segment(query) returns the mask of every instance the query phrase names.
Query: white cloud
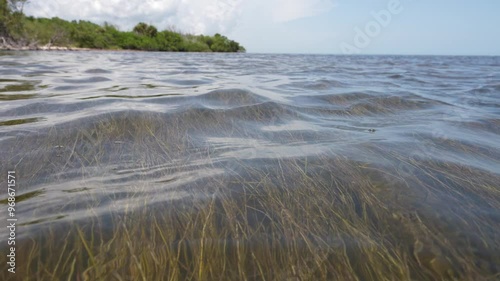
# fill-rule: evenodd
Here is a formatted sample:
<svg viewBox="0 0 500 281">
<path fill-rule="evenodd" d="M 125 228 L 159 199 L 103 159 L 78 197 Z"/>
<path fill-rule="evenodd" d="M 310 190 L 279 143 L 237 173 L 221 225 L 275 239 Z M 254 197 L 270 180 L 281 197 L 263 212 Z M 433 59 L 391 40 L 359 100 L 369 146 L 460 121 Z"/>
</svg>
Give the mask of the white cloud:
<svg viewBox="0 0 500 281">
<path fill-rule="evenodd" d="M 141 21 L 156 25 L 160 30 L 174 25 L 184 32 L 212 34 L 217 32 L 228 33 L 232 31 L 238 23 L 243 13 L 252 13 L 246 16 L 256 22 L 261 21 L 280 23 L 316 15 L 330 10 L 334 5 L 332 0 L 253 0 L 195 0 L 109 0 L 105 1 L 95 0 L 32 0 L 27 6 L 25 10 L 27 14 L 39 17 L 59 17 L 72 20 L 77 19 L 90 20 L 100 24 L 106 21 L 117 25 L 121 28 L 129 30 L 137 23 Z M 259 6 L 259 9 L 247 9 L 255 5 Z"/>
<path fill-rule="evenodd" d="M 328 11 L 335 7 L 333 0 L 274 0 L 273 3 L 273 20 L 276 22 L 286 22 L 302 18 L 314 16 Z"/>
<path fill-rule="evenodd" d="M 204 33 L 227 32 L 234 26 L 241 12 L 242 0 L 213 0 L 209 1 L 203 0 L 109 0 L 105 1 L 93 0 L 32 0 L 25 10 L 27 14 L 39 17 L 60 17 L 66 19 L 77 19 L 90 20 L 100 24 L 106 21 L 117 25 L 123 29 L 130 29 L 137 23 L 141 21 L 155 25 L 161 29 L 173 25 L 184 31 L 194 33 Z"/>
<path fill-rule="evenodd" d="M 177 9 L 175 17 L 171 18 L 170 24 L 179 25 L 182 29 L 187 28 L 189 32 L 198 33 L 211 33 L 220 32 L 224 33 L 230 31 L 236 24 L 239 16 L 242 11 L 242 0 L 214 0 L 210 1 L 202 0 L 183 0 Z"/>
</svg>

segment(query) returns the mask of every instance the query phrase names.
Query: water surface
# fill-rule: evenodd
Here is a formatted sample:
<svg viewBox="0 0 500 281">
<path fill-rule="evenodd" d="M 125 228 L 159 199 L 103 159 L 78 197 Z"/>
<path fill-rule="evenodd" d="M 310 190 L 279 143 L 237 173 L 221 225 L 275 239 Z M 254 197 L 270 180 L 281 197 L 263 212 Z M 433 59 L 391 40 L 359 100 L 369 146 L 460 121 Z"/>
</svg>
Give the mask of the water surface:
<svg viewBox="0 0 500 281">
<path fill-rule="evenodd" d="M 133 224 L 151 226 L 149 219 L 158 215 L 188 213 L 174 220 L 180 223 L 176 229 L 203 230 L 203 236 L 173 237 L 172 243 L 185 240 L 193 250 L 200 242 L 240 249 L 239 241 L 246 243 L 248 260 L 269 248 L 278 253 L 300 248 L 306 252 L 296 256 L 311 257 L 312 264 L 302 259 L 276 262 L 284 275 L 271 275 L 270 280 L 338 278 L 349 280 L 455 279 L 500 278 L 500 61 L 498 57 L 358 56 L 96 52 L 0 52 L 0 121 L 1 173 L 15 169 L 17 177 L 17 246 L 28 253 L 37 240 L 38 259 L 58 259 L 43 251 L 47 240 L 67 239 L 66 229 L 75 225 L 84 230 L 74 235 L 77 239 L 99 233 L 104 244 L 122 226 L 128 230 L 127 216 L 139 216 Z M 53 275 L 38 271 L 40 280 L 82 274 L 90 262 L 75 260 L 77 270 L 44 264 Z M 190 226 L 181 222 L 206 210 L 207 219 L 216 216 L 213 233 L 206 234 L 204 224 Z M 267 273 L 261 264 L 247 261 L 244 268 L 233 269 L 251 280 L 258 280 Z M 195 265 L 186 260 L 187 269 L 178 271 L 184 279 L 203 280 Z M 19 270 L 27 276 L 38 270 L 26 258 L 18 258 Z M 235 202 L 236 213 L 247 207 L 244 215 L 233 217 L 225 206 L 226 202 Z M 123 276 L 130 265 L 124 263 L 113 273 Z M 154 234 L 141 232 L 145 243 L 156 240 Z M 219 275 L 243 280 L 241 275 L 226 271 Z M 6 246 L 8 232 L 1 231 L 0 242 Z M 231 224 L 241 231 L 220 232 Z M 0 198 L 5 210 L 7 195 L 4 191 Z M 276 255 L 262 256 L 272 264 Z M 0 219 L 5 222 L 8 213 L 3 210 Z M 345 267 L 333 265 L 339 260 L 345 261 Z M 277 201 L 264 201 L 272 194 Z M 333 255 L 341 249 L 345 257 Z"/>
</svg>

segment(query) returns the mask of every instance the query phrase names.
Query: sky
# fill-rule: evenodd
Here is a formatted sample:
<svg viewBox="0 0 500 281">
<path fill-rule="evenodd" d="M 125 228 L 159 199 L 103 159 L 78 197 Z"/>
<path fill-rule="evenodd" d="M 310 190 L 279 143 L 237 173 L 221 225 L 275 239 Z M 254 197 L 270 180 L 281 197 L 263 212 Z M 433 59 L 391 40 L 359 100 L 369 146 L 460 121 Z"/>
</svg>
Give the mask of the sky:
<svg viewBox="0 0 500 281">
<path fill-rule="evenodd" d="M 326 54 L 404 54 L 427 55 L 500 55 L 500 16 L 500 1 L 496 0 L 302 0 L 105 0 L 32 0 L 25 8 L 25 14 L 41 17 L 58 17 L 69 20 L 78 19 L 89 20 L 99 24 L 106 22 L 114 24 L 122 30 L 131 30 L 136 23 L 143 22 L 154 25 L 160 30 L 171 28 L 190 33 L 212 35 L 218 32 L 240 43 L 251 53 L 303 53 Z"/>
</svg>

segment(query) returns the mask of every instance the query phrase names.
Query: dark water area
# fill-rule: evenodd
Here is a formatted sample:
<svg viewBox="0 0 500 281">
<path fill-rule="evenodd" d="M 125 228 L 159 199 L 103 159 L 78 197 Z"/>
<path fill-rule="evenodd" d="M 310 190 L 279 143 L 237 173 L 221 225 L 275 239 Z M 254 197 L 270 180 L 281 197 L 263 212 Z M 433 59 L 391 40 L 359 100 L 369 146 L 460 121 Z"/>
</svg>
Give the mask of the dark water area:
<svg viewBox="0 0 500 281">
<path fill-rule="evenodd" d="M 0 146 L 1 164 L 0 221 L 3 229 L 0 234 L 2 280 L 26 280 L 28 275 L 37 280 L 140 280 L 209 280 L 500 280 L 500 57 L 362 56 L 97 52 L 0 52 Z M 8 218 L 7 171 L 16 171 L 16 227 L 17 275 L 7 274 L 6 257 L 9 234 L 4 225 Z"/>
</svg>

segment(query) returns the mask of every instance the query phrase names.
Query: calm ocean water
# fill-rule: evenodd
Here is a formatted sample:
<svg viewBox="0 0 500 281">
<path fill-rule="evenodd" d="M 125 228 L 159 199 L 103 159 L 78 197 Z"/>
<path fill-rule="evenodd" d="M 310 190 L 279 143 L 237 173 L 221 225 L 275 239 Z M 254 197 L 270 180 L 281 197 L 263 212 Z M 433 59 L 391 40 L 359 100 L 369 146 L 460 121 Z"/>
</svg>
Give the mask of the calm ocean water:
<svg viewBox="0 0 500 281">
<path fill-rule="evenodd" d="M 471 248 L 466 254 L 452 253 L 477 264 L 477 272 L 495 275 L 500 269 L 500 70 L 500 57 L 364 56 L 233 54 L 96 52 L 0 52 L 0 145 L 2 185 L 0 219 L 3 225 L 7 218 L 6 174 L 11 169 L 17 177 L 17 238 L 20 244 L 47 229 L 77 222 L 84 226 L 92 217 L 106 218 L 112 214 L 127 212 L 145 204 L 153 206 L 181 204 L 218 196 L 221 184 L 237 192 L 244 187 L 230 184 L 236 178 L 249 176 L 249 170 L 282 177 L 284 182 L 297 174 L 280 166 L 290 160 L 303 165 L 305 173 L 331 178 L 330 182 L 348 180 L 355 195 L 358 179 L 348 177 L 344 171 L 361 169 L 366 177 L 358 180 L 380 187 L 369 194 L 396 217 L 412 217 L 448 241 L 440 246 L 441 252 Z M 409 251 L 420 263 L 417 242 L 410 239 Z M 355 211 L 362 209 L 364 198 L 354 196 Z M 411 234 L 415 226 L 403 222 L 401 227 Z M 5 244 L 9 233 L 0 231 L 0 243 Z M 290 183 L 290 188 L 307 189 L 306 185 Z M 324 169 L 326 163 L 340 163 L 338 170 L 334 164 Z"/>
</svg>

